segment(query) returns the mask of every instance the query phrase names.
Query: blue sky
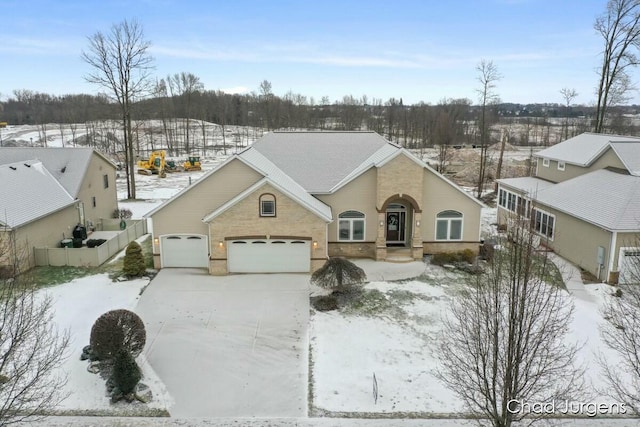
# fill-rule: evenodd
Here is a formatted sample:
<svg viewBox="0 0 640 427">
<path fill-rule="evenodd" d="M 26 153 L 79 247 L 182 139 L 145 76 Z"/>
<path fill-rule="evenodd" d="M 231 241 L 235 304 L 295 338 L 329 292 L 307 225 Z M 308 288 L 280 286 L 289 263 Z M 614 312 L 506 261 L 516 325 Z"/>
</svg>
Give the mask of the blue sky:
<svg viewBox="0 0 640 427">
<path fill-rule="evenodd" d="M 90 68 L 79 57 L 88 46 L 87 37 L 98 31 L 107 32 L 112 24 L 135 18 L 143 27 L 155 60 L 154 76 L 161 77 L 184 71 L 197 75 L 208 89 L 231 91 L 257 91 L 262 80 L 270 80 L 274 94 L 283 95 L 289 91 L 312 97 L 317 101 L 325 95 L 333 102 L 347 95 L 381 99 L 402 98 L 405 104 L 423 101 L 435 104 L 444 97 L 477 99 L 477 65 L 481 59 L 492 60 L 503 76 L 495 89 L 504 102 L 563 102 L 559 90 L 564 87 L 577 89 L 579 95 L 575 102 L 592 104 L 602 42 L 593 30 L 594 18 L 605 10 L 606 0 L 370 0 L 366 1 L 334 0 L 311 1 L 235 0 L 0 0 L 0 94 L 4 99 L 16 89 L 27 89 L 60 95 L 70 93 L 98 93 L 98 88 L 83 81 Z M 632 101 L 640 103 L 637 93 Z"/>
</svg>

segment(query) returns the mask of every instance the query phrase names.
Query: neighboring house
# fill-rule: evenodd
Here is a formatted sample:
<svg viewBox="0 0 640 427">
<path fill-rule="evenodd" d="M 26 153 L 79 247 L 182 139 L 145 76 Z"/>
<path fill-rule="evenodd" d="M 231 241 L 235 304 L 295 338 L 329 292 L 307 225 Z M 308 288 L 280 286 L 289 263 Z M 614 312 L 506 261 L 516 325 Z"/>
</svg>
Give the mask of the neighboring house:
<svg viewBox="0 0 640 427">
<path fill-rule="evenodd" d="M 498 205 L 498 222 L 505 225 L 516 215 L 529 219 L 542 244 L 596 276 L 600 280 L 605 280 L 611 283 L 627 283 L 634 280 L 631 275 L 632 265 L 640 261 L 640 185 L 640 138 L 611 135 L 585 133 L 537 153 L 536 176 L 499 180 Z"/>
<path fill-rule="evenodd" d="M 469 249 L 477 252 L 480 236 L 480 212 L 482 204 L 404 149 L 371 132 L 274 132 L 266 135 L 244 151 L 233 156 L 147 215 L 152 219 L 155 267 L 207 267 L 211 274 L 262 272 L 311 272 L 320 267 L 329 256 L 365 257 L 380 260 L 422 259 L 424 254 Z"/>
<path fill-rule="evenodd" d="M 12 273 L 16 267 L 24 271 L 34 266 L 33 247 L 57 247 L 63 238 L 72 236 L 73 227 L 78 224 L 78 203 L 51 173 L 44 166 L 42 162 L 35 160 L 26 160 L 18 162 L 0 165 L 0 227 L 0 276 Z"/>
<path fill-rule="evenodd" d="M 98 151 L 91 148 L 29 148 L 1 147 L 0 152 L 0 164 L 19 162 L 34 159 L 39 160 L 49 172 L 64 188 L 72 197 L 80 202 L 78 206 L 79 218 L 76 222 L 84 223 L 91 230 L 99 225 L 102 218 L 111 218 L 117 208 L 116 175 L 116 167 L 114 163 Z"/>
</svg>

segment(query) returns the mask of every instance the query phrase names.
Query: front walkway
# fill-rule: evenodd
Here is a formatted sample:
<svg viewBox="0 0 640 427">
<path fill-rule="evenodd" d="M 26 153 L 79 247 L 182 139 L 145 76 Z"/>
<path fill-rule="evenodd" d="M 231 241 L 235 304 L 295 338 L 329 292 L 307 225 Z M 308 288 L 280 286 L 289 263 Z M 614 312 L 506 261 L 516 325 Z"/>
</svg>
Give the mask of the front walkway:
<svg viewBox="0 0 640 427">
<path fill-rule="evenodd" d="M 419 276 L 425 272 L 426 267 L 423 261 L 401 262 L 393 262 L 377 261 L 370 259 L 352 259 L 351 261 L 364 270 L 367 276 L 368 281 L 389 281 L 409 279 Z"/>
<path fill-rule="evenodd" d="M 556 254 L 551 252 L 549 254 L 549 258 L 557 267 L 562 275 L 563 281 L 567 288 L 568 292 L 576 298 L 587 302 L 596 303 L 596 299 L 588 293 L 584 286 L 579 268 L 565 259 Z"/>
</svg>

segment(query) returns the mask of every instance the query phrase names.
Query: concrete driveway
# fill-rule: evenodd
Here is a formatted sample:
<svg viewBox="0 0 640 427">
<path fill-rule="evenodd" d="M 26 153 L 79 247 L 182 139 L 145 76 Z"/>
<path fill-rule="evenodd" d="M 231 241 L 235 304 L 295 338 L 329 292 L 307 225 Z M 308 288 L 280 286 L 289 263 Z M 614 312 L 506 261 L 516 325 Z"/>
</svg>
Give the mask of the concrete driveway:
<svg viewBox="0 0 640 427">
<path fill-rule="evenodd" d="M 162 269 L 140 298 L 135 311 L 144 319 L 147 330 L 146 358 L 164 383 L 175 402 L 169 409 L 173 417 L 303 417 L 307 414 L 308 364 L 309 276 L 304 274 L 235 275 L 220 277 L 209 276 L 205 270 L 193 269 Z"/>
</svg>

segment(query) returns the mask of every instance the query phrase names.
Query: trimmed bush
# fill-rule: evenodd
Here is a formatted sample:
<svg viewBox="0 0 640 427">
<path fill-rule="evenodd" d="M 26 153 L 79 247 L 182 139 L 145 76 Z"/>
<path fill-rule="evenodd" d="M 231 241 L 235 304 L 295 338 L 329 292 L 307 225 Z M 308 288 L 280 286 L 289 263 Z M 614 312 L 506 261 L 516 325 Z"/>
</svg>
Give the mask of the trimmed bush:
<svg viewBox="0 0 640 427">
<path fill-rule="evenodd" d="M 133 277 L 139 277 L 145 274 L 146 268 L 144 257 L 142 253 L 142 247 L 135 241 L 131 241 L 127 247 L 125 254 L 123 267 L 123 271 L 124 275 L 130 278 Z"/>
<path fill-rule="evenodd" d="M 125 350 L 135 358 L 141 353 L 146 342 L 146 332 L 144 324 L 141 318 L 136 314 L 128 310 L 120 309 L 105 313 L 97 319 L 93 326 L 91 331 L 90 342 L 91 350 L 96 360 L 112 360 L 120 350 Z"/>
<path fill-rule="evenodd" d="M 142 377 L 142 373 L 133 356 L 125 349 L 120 349 L 115 356 L 112 374 L 113 385 L 124 395 L 126 395 L 134 392 L 136 386 Z"/>
<path fill-rule="evenodd" d="M 431 263 L 437 265 L 453 264 L 461 262 L 465 262 L 471 264 L 475 262 L 476 255 L 471 249 L 466 249 L 461 251 L 437 253 L 431 256 Z"/>
<path fill-rule="evenodd" d="M 128 209 L 124 208 L 125 209 L 115 209 L 112 213 L 112 218 L 117 219 L 130 219 L 132 216 L 132 211 Z"/>
</svg>

